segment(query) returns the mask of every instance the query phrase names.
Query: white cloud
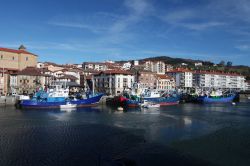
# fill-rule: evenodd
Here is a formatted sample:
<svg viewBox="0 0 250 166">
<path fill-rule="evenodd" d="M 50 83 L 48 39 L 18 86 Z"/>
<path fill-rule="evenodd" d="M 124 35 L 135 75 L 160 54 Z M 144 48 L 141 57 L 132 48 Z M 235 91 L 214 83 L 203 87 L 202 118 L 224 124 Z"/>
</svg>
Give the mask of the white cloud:
<svg viewBox="0 0 250 166">
<path fill-rule="evenodd" d="M 240 50 L 241 51 L 250 51 L 250 45 L 244 44 L 245 45 L 241 45 L 234 47 Z"/>
<path fill-rule="evenodd" d="M 118 33 L 122 32 L 126 30 L 131 26 L 132 26 L 138 22 L 145 17 L 148 13 L 152 11 L 152 7 L 148 2 L 147 0 L 125 0 L 124 2 L 124 6 L 128 9 L 128 13 L 127 14 L 122 16 L 111 26 L 110 31 L 112 33 Z"/>
<path fill-rule="evenodd" d="M 164 20 L 171 23 L 177 23 L 191 19 L 195 18 L 196 16 L 197 18 L 196 12 L 194 10 L 190 9 L 183 9 L 185 10 L 180 10 L 171 12 L 164 16 L 161 16 L 163 20 Z"/>
<path fill-rule="evenodd" d="M 184 27 L 188 28 L 192 30 L 198 30 L 196 31 L 204 30 L 210 28 L 217 27 L 225 25 L 225 23 L 221 22 L 206 22 L 202 23 L 181 23 L 180 25 Z"/>
</svg>

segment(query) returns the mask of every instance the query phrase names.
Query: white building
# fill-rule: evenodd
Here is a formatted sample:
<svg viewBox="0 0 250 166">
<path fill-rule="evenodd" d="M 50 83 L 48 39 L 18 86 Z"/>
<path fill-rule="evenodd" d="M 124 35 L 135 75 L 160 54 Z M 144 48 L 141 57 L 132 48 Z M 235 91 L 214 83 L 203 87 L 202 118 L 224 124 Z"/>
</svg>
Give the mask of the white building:
<svg viewBox="0 0 250 166">
<path fill-rule="evenodd" d="M 245 88 L 245 77 L 239 74 L 233 73 L 216 72 L 200 71 L 196 71 L 194 74 L 194 78 L 193 82 L 194 86 L 201 88 L 208 89 L 212 88 L 217 89 L 225 89 L 244 90 Z"/>
<path fill-rule="evenodd" d="M 132 64 L 129 62 L 125 63 L 124 63 L 122 67 L 122 69 L 127 70 L 129 70 L 131 68 Z"/>
<path fill-rule="evenodd" d="M 245 82 L 245 90 L 250 91 L 250 81 L 249 80 Z"/>
<path fill-rule="evenodd" d="M 117 70 L 111 70 L 107 71 L 103 71 L 96 75 L 94 75 L 95 90 L 99 91 L 97 92 L 102 92 L 113 95 L 118 95 L 122 93 L 125 88 L 132 88 L 133 84 L 135 79 L 133 74 L 127 71 Z"/>
<path fill-rule="evenodd" d="M 202 66 L 203 65 L 202 62 L 196 62 L 193 64 L 197 67 L 198 66 Z"/>
<path fill-rule="evenodd" d="M 165 74 L 165 63 L 162 61 L 146 61 L 144 64 L 145 67 L 143 68 L 146 70 L 154 72 L 158 74 Z"/>
<path fill-rule="evenodd" d="M 166 71 L 166 72 L 171 71 L 173 70 L 173 66 L 169 64 L 167 64 L 165 65 Z"/>
<path fill-rule="evenodd" d="M 139 65 L 139 61 L 138 60 L 134 60 L 133 63 L 134 66 L 138 66 Z"/>
<path fill-rule="evenodd" d="M 175 82 L 174 78 L 171 77 L 166 75 L 157 75 L 157 89 L 161 90 L 165 90 L 170 91 L 175 89 Z"/>
<path fill-rule="evenodd" d="M 41 62 L 38 62 L 37 64 L 37 68 L 44 68 L 45 66 L 45 64 Z"/>
<path fill-rule="evenodd" d="M 65 71 L 64 72 L 65 75 L 69 75 L 73 76 L 77 78 L 76 81 L 77 84 L 80 84 L 80 76 L 82 73 L 82 71 L 78 69 L 69 69 Z"/>
<path fill-rule="evenodd" d="M 187 69 L 183 69 L 179 68 L 178 69 L 167 72 L 168 75 L 173 77 L 175 79 L 176 87 L 182 89 L 188 89 L 193 87 L 193 71 Z"/>
<path fill-rule="evenodd" d="M 83 69 L 85 70 L 90 69 L 99 71 L 103 71 L 107 70 L 107 64 L 106 63 L 96 62 L 84 62 L 82 65 Z"/>
</svg>

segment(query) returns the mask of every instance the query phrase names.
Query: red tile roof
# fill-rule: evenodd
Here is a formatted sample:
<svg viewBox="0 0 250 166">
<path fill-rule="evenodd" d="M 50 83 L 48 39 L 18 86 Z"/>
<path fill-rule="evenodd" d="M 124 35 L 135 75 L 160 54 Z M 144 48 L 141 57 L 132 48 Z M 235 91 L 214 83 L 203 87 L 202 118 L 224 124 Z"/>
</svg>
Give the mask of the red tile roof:
<svg viewBox="0 0 250 166">
<path fill-rule="evenodd" d="M 158 78 L 163 79 L 173 79 L 173 78 L 167 75 L 157 75 Z"/>
<path fill-rule="evenodd" d="M 78 80 L 78 78 L 74 76 L 70 75 L 62 75 L 64 76 L 57 78 L 60 79 L 65 79 L 74 80 Z"/>
<path fill-rule="evenodd" d="M 34 54 L 24 50 L 18 50 L 6 48 L 1 48 L 0 46 L 0 51 L 8 52 L 20 54 L 22 53 L 26 54 L 30 54 L 36 56 L 38 56 Z"/>
<path fill-rule="evenodd" d="M 134 74 L 128 71 L 122 70 L 107 70 L 105 71 L 101 71 L 98 75 L 102 74 L 100 73 L 109 74 L 119 74 L 128 75 L 132 75 Z"/>
<path fill-rule="evenodd" d="M 237 76 L 243 76 L 240 74 L 236 73 L 232 73 L 220 71 L 209 71 L 195 70 L 193 71 L 188 69 L 182 68 L 178 68 L 167 72 L 168 73 L 177 73 L 188 72 L 192 72 L 194 74 L 209 74 L 218 75 L 222 75 Z"/>
<path fill-rule="evenodd" d="M 16 75 L 21 75 L 36 76 L 40 76 L 44 75 L 42 74 L 40 69 L 33 67 L 28 67 L 16 73 Z"/>
<path fill-rule="evenodd" d="M 220 75 L 235 76 L 242 76 L 242 75 L 237 73 L 233 73 L 218 71 L 198 71 L 198 70 L 193 73 L 198 74 L 207 74 L 216 75 Z"/>
<path fill-rule="evenodd" d="M 195 72 L 193 71 L 188 69 L 182 68 L 178 68 L 167 72 L 168 73 L 176 73 L 189 72 Z"/>
</svg>

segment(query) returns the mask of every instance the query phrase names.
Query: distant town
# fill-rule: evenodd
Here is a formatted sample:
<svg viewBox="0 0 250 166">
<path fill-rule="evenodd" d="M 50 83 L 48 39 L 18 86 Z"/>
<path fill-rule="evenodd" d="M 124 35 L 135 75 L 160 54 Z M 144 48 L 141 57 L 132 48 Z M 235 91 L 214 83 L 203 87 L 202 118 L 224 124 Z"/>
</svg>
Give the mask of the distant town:
<svg viewBox="0 0 250 166">
<path fill-rule="evenodd" d="M 191 91 L 194 89 L 221 89 L 239 91 L 246 91 L 250 90 L 250 81 L 248 81 L 248 75 L 238 68 L 233 71 L 232 62 L 225 62 L 223 61 L 218 64 L 214 64 L 210 62 L 190 60 L 187 60 L 186 63 L 181 61 L 176 61 L 173 64 L 173 59 L 169 60 L 169 57 L 148 58 L 141 60 L 134 60 L 114 62 L 111 59 L 104 62 L 82 62 L 78 64 L 58 64 L 51 62 L 38 62 L 38 56 L 28 51 L 22 44 L 18 49 L 0 48 L 0 95 L 30 94 L 36 92 L 38 88 L 45 88 L 56 82 L 64 83 L 68 86 L 78 86 L 82 87 L 86 90 L 94 88 L 96 92 L 101 92 L 110 95 L 120 95 L 125 88 L 132 88 L 135 82 L 142 88 L 156 89 L 168 91 L 176 90 Z"/>
</svg>

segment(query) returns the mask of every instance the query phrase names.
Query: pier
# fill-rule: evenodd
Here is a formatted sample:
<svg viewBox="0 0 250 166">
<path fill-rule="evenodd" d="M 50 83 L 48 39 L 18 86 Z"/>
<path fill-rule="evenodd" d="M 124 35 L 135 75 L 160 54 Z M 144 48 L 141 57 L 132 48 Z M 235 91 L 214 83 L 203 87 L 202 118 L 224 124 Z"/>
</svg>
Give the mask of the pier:
<svg viewBox="0 0 250 166">
<path fill-rule="evenodd" d="M 10 106 L 13 105 L 14 107 L 16 99 L 16 98 L 12 96 L 1 96 L 0 99 L 0 106 L 8 106 L 6 105 Z"/>
</svg>

